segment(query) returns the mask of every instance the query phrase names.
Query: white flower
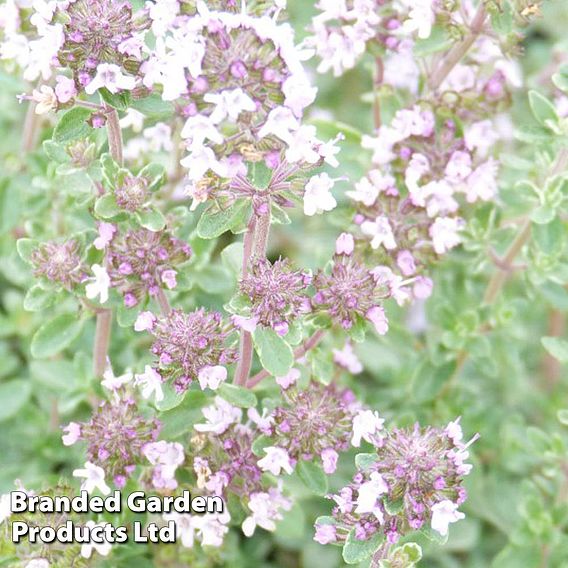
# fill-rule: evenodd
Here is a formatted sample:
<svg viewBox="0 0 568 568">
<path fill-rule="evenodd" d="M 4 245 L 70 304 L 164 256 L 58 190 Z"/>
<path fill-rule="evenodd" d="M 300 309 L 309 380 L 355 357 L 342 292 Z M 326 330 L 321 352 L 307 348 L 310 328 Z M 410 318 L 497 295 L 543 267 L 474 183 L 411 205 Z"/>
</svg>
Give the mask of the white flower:
<svg viewBox="0 0 568 568">
<path fill-rule="evenodd" d="M 185 514 L 174 512 L 162 515 L 165 521 L 174 521 L 176 527 L 176 531 L 181 537 L 182 546 L 186 548 L 192 548 L 195 540 L 195 532 L 196 528 L 193 523 L 193 516 L 189 514 Z"/>
<path fill-rule="evenodd" d="M 154 395 L 156 403 L 164 400 L 164 394 L 162 388 L 162 376 L 154 369 L 149 365 L 145 365 L 144 373 L 135 375 L 135 385 L 141 387 L 143 397 L 147 399 Z"/>
<path fill-rule="evenodd" d="M 379 194 L 379 188 L 372 183 L 368 177 L 364 177 L 359 182 L 355 183 L 355 190 L 346 191 L 346 195 L 355 201 L 360 202 L 367 206 L 372 206 L 375 202 Z"/>
<path fill-rule="evenodd" d="M 138 332 L 152 330 L 157 320 L 156 316 L 152 312 L 148 311 L 142 311 L 138 316 L 134 324 L 134 330 Z"/>
<path fill-rule="evenodd" d="M 243 534 L 248 537 L 252 536 L 257 526 L 269 531 L 274 531 L 276 527 L 275 521 L 283 519 L 278 509 L 290 510 L 291 506 L 291 502 L 282 496 L 280 488 L 272 488 L 267 492 L 257 492 L 251 494 L 248 506 L 253 514 L 246 518 L 242 525 Z"/>
<path fill-rule="evenodd" d="M 417 31 L 418 37 L 422 39 L 430 37 L 432 26 L 435 20 L 435 15 L 432 4 L 433 4 L 433 0 L 412 0 L 411 6 L 412 8 L 407 19 L 403 25 L 403 30 L 409 33 Z"/>
<path fill-rule="evenodd" d="M 98 236 L 93 242 L 94 247 L 98 250 L 104 250 L 111 241 L 117 229 L 112 223 L 105 222 L 101 222 L 98 226 Z"/>
<path fill-rule="evenodd" d="M 105 268 L 97 264 L 93 264 L 91 269 L 94 274 L 94 278 L 89 279 L 94 281 L 87 284 L 85 289 L 87 299 L 94 299 L 98 296 L 100 296 L 100 303 L 103 304 L 108 300 L 108 290 L 111 283 L 110 278 Z"/>
<path fill-rule="evenodd" d="M 463 438 L 463 432 L 460 424 L 459 424 L 461 417 L 459 417 L 454 421 L 449 422 L 445 430 L 446 435 L 452 440 L 455 445 L 459 445 Z"/>
<path fill-rule="evenodd" d="M 204 390 L 208 387 L 213 390 L 219 388 L 220 384 L 226 380 L 227 376 L 227 369 L 219 365 L 214 366 L 206 366 L 201 369 L 198 374 L 198 379 L 201 389 Z"/>
<path fill-rule="evenodd" d="M 230 515 L 227 509 L 222 513 L 207 513 L 193 516 L 192 521 L 193 527 L 195 528 L 203 546 L 213 546 L 218 547 L 223 544 L 224 535 L 228 533 L 229 529 L 228 524 L 230 520 Z"/>
<path fill-rule="evenodd" d="M 259 131 L 258 134 L 258 138 L 260 139 L 270 135 L 273 135 L 290 145 L 292 140 L 292 132 L 299 128 L 299 122 L 290 109 L 285 107 L 276 107 L 269 113 L 265 123 Z"/>
<path fill-rule="evenodd" d="M 181 137 L 185 140 L 190 140 L 190 148 L 193 147 L 198 148 L 203 146 L 205 141 L 208 140 L 216 144 L 221 144 L 224 140 L 223 136 L 216 127 L 211 117 L 208 117 L 201 114 L 198 114 L 187 119 L 181 132 Z"/>
<path fill-rule="evenodd" d="M 127 111 L 124 117 L 120 119 L 120 125 L 122 129 L 130 128 L 135 132 L 141 132 L 143 128 L 144 124 L 145 115 L 137 110 L 131 108 L 127 110 Z"/>
<path fill-rule="evenodd" d="M 282 85 L 282 91 L 285 96 L 285 106 L 291 109 L 295 116 L 300 118 L 305 108 L 314 102 L 317 92 L 317 87 L 312 87 L 306 75 L 302 73 L 289 76 Z"/>
<path fill-rule="evenodd" d="M 81 550 L 81 555 L 85 558 L 90 558 L 93 550 L 96 550 L 96 552 L 103 556 L 107 556 L 112 548 L 111 544 L 107 541 L 101 543 L 97 543 L 93 541 L 82 545 Z M 86 522 L 86 527 L 92 530 L 94 527 L 98 526 L 105 527 L 108 523 L 104 522 L 96 524 L 94 521 L 91 520 Z M 101 533 L 104 535 L 104 532 Z"/>
<path fill-rule="evenodd" d="M 218 435 L 226 431 L 231 424 L 240 422 L 242 416 L 242 412 L 239 408 L 235 407 L 220 397 L 216 397 L 213 405 L 203 408 L 202 412 L 207 421 L 205 424 L 196 424 L 194 427 L 197 432 L 211 432 Z"/>
<path fill-rule="evenodd" d="M 304 212 L 308 217 L 326 211 L 331 211 L 336 207 L 337 203 L 330 190 L 333 188 L 335 181 L 329 177 L 327 173 L 323 173 L 312 177 L 305 187 L 304 200 Z"/>
<path fill-rule="evenodd" d="M 432 238 L 434 250 L 438 254 L 443 254 L 460 243 L 461 241 L 460 237 L 458 233 L 464 227 L 464 222 L 461 218 L 443 217 L 438 217 L 430 227 L 429 232 L 431 238 Z"/>
<path fill-rule="evenodd" d="M 180 443 L 161 440 L 160 441 L 145 444 L 142 449 L 142 453 L 155 468 L 153 474 L 152 481 L 155 488 L 175 489 L 177 485 L 175 478 L 176 469 L 184 462 L 185 457 L 183 447 Z"/>
<path fill-rule="evenodd" d="M 49 568 L 50 564 L 48 560 L 43 558 L 36 558 L 38 559 L 33 559 L 29 562 L 26 564 L 25 568 Z"/>
<path fill-rule="evenodd" d="M 122 375 L 118 377 L 115 376 L 113 371 L 109 364 L 103 375 L 103 381 L 100 381 L 102 385 L 109 390 L 114 391 L 120 388 L 132 380 L 133 375 L 129 370 Z"/>
<path fill-rule="evenodd" d="M 336 349 L 333 350 L 334 362 L 338 365 L 346 369 L 353 374 L 358 374 L 362 372 L 363 366 L 354 351 L 350 342 L 346 342 L 342 350 Z"/>
<path fill-rule="evenodd" d="M 256 111 L 256 106 L 253 100 L 240 88 L 232 90 L 225 90 L 219 93 L 207 93 L 204 97 L 204 101 L 216 105 L 214 111 L 210 114 L 211 123 L 218 124 L 226 118 L 233 122 L 237 121 L 240 113 L 245 111 L 252 112 Z"/>
<path fill-rule="evenodd" d="M 102 468 L 88 461 L 84 465 L 84 469 L 77 469 L 73 471 L 73 477 L 81 477 L 85 478 L 81 486 L 81 490 L 86 490 L 89 494 L 98 488 L 103 495 L 107 495 L 110 493 L 110 489 L 105 482 L 105 473 Z"/>
<path fill-rule="evenodd" d="M 485 201 L 492 199 L 497 193 L 497 181 L 496 179 L 498 166 L 496 161 L 490 158 L 476 168 L 469 176 L 465 182 L 465 188 L 466 198 L 469 203 L 475 202 L 478 199 Z"/>
<path fill-rule="evenodd" d="M 115 64 L 105 63 L 100 63 L 97 67 L 97 71 L 95 76 L 85 88 L 86 94 L 94 94 L 99 88 L 105 88 L 114 95 L 120 90 L 130 90 L 134 89 L 136 82 L 135 78 L 124 74 L 119 66 Z"/>
<path fill-rule="evenodd" d="M 446 180 L 453 184 L 457 184 L 461 182 L 470 175 L 472 170 L 471 165 L 471 156 L 468 152 L 460 151 L 455 151 L 451 156 L 444 171 Z"/>
<path fill-rule="evenodd" d="M 363 483 L 358 490 L 357 505 L 355 512 L 360 514 L 369 513 L 373 513 L 381 523 L 383 519 L 382 512 L 377 502 L 380 496 L 388 493 L 389 487 L 379 472 L 373 472 L 370 476 L 370 481 Z"/>
<path fill-rule="evenodd" d="M 296 163 L 302 161 L 311 164 L 317 163 L 321 158 L 320 153 L 316 149 L 320 144 L 316 137 L 316 128 L 311 125 L 302 125 L 299 129 L 292 133 L 290 140 L 288 143 L 289 147 L 285 154 L 287 160 L 291 163 Z"/>
<path fill-rule="evenodd" d="M 280 475 L 282 470 L 289 474 L 293 473 L 293 467 L 288 452 L 283 448 L 272 446 L 263 448 L 267 456 L 258 461 L 258 466 L 264 471 L 268 471 L 277 476 Z"/>
<path fill-rule="evenodd" d="M 498 140 L 499 136 L 491 120 L 486 120 L 477 122 L 465 127 L 464 132 L 464 138 L 467 149 L 471 151 L 477 149 L 478 153 L 481 157 L 487 155 L 488 151 L 495 143 Z"/>
<path fill-rule="evenodd" d="M 383 427 L 384 419 L 380 418 L 378 411 L 366 410 L 360 410 L 353 420 L 353 434 L 351 444 L 355 447 L 359 447 L 362 439 L 372 444 L 378 438 L 378 433 Z"/>
<path fill-rule="evenodd" d="M 255 423 L 259 430 L 265 434 L 269 435 L 271 432 L 271 427 L 274 421 L 273 417 L 269 412 L 267 408 L 264 408 L 262 415 L 253 407 L 248 409 L 247 415 L 250 420 Z"/>
<path fill-rule="evenodd" d="M 81 429 L 79 424 L 75 422 L 71 422 L 62 429 L 66 432 L 62 437 L 62 441 L 65 446 L 70 446 L 76 443 L 80 437 L 81 433 Z"/>
<path fill-rule="evenodd" d="M 170 269 L 163 271 L 160 277 L 161 281 L 165 284 L 167 288 L 171 290 L 176 288 L 177 284 L 177 273 L 174 269 Z"/>
<path fill-rule="evenodd" d="M 443 500 L 433 505 L 431 509 L 432 513 L 431 524 L 432 529 L 438 532 L 440 535 L 445 536 L 448 534 L 448 528 L 450 523 L 454 523 L 466 517 L 463 513 L 458 511 L 458 505 L 448 500 Z"/>
<path fill-rule="evenodd" d="M 32 98 L 37 104 L 34 112 L 39 115 L 46 114 L 56 109 L 58 104 L 57 97 L 53 89 L 46 85 L 42 85 L 39 90 L 37 89 L 33 89 Z"/>
<path fill-rule="evenodd" d="M 382 245 L 385 249 L 390 250 L 395 249 L 397 245 L 394 236 L 389 220 L 385 215 L 380 215 L 373 221 L 364 221 L 361 225 L 361 231 L 365 234 L 373 237 L 371 241 L 371 248 L 376 249 Z"/>
<path fill-rule="evenodd" d="M 219 161 L 211 148 L 203 146 L 198 148 L 191 148 L 190 154 L 181 160 L 181 165 L 188 170 L 188 178 L 192 181 L 197 181 L 201 180 L 206 172 L 211 170 L 221 177 L 225 177 L 227 173 L 227 167 Z"/>
</svg>

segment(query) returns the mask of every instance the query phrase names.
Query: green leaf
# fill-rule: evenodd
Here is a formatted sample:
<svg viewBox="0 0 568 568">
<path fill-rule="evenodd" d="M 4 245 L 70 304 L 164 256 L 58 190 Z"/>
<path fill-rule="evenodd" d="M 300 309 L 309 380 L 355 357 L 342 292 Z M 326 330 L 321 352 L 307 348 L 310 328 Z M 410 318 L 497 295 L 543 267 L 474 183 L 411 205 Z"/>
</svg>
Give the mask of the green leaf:
<svg viewBox="0 0 568 568">
<path fill-rule="evenodd" d="M 232 405 L 242 408 L 249 408 L 254 407 L 257 403 L 257 399 L 254 393 L 247 389 L 228 383 L 222 383 L 217 392 L 220 396 Z"/>
<path fill-rule="evenodd" d="M 422 403 L 435 399 L 439 392 L 454 373 L 456 366 L 456 361 L 448 362 L 439 367 L 428 361 L 426 361 L 416 368 L 412 382 L 412 394 L 417 402 Z"/>
<path fill-rule="evenodd" d="M 271 209 L 271 220 L 273 224 L 281 224 L 286 225 L 291 223 L 291 220 L 286 211 L 278 205 L 272 204 Z"/>
<path fill-rule="evenodd" d="M 183 393 L 179 393 L 175 390 L 170 382 L 163 384 L 163 388 L 164 398 L 160 401 L 155 403 L 155 405 L 158 410 L 163 412 L 171 410 L 179 406 L 183 402 L 185 397 Z M 199 392 L 197 391 L 189 391 L 189 395 L 194 392 Z"/>
<path fill-rule="evenodd" d="M 328 479 L 322 468 L 322 466 L 314 462 L 305 461 L 301 460 L 298 464 L 296 468 L 299 477 L 306 486 L 313 492 L 318 495 L 325 495 L 328 491 Z"/>
<path fill-rule="evenodd" d="M 175 439 L 185 434 L 193 429 L 193 425 L 203 419 L 201 408 L 211 400 L 203 391 L 187 391 L 184 398 L 180 404 L 171 410 L 161 413 L 160 419 L 162 426 L 160 434 L 162 439 Z"/>
<path fill-rule="evenodd" d="M 76 314 L 61 314 L 41 326 L 34 335 L 31 342 L 31 353 L 34 358 L 46 358 L 57 354 L 67 347 L 77 338 L 81 331 L 83 326 L 84 320 L 78 318 Z"/>
<path fill-rule="evenodd" d="M 284 376 L 288 373 L 294 362 L 294 356 L 291 348 L 286 341 L 279 336 L 275 331 L 270 328 L 258 327 L 253 334 L 254 345 L 263 367 L 272 375 L 278 377 Z"/>
<path fill-rule="evenodd" d="M 439 533 L 428 526 L 425 526 L 419 530 L 420 534 L 424 535 L 429 541 L 434 542 L 440 545 L 445 545 L 448 539 L 448 535 L 443 536 Z"/>
<path fill-rule="evenodd" d="M 172 103 L 162 100 L 161 95 L 153 94 L 149 96 L 141 99 L 136 99 L 131 102 L 130 107 L 140 112 L 146 116 L 158 119 L 168 117 L 172 115 L 174 111 L 174 108 Z"/>
<path fill-rule="evenodd" d="M 30 398 L 32 390 L 31 381 L 20 379 L 16 379 L 0 384 L 0 399 L 2 403 L 0 406 L 0 422 L 11 418 L 17 414 Z"/>
<path fill-rule="evenodd" d="M 248 167 L 252 168 L 250 170 L 249 176 L 253 185 L 259 189 L 263 189 L 267 188 L 273 175 L 273 171 L 267 167 L 263 160 L 258 162 L 254 162 Z"/>
<path fill-rule="evenodd" d="M 261 435 L 255 439 L 251 447 L 253 454 L 261 458 L 265 453 L 263 448 L 274 445 L 274 440 L 266 435 Z"/>
<path fill-rule="evenodd" d="M 55 127 L 53 134 L 53 141 L 62 144 L 68 143 L 72 141 L 86 137 L 90 133 L 91 128 L 86 121 L 91 117 L 91 111 L 83 107 L 77 106 L 64 113 Z"/>
<path fill-rule="evenodd" d="M 155 163 L 151 163 L 147 165 L 139 172 L 138 177 L 141 177 L 147 180 L 148 184 L 147 189 L 152 192 L 158 190 L 165 182 L 167 178 L 166 169 L 162 164 Z"/>
<path fill-rule="evenodd" d="M 134 324 L 138 316 L 139 311 L 135 308 L 129 308 L 123 304 L 125 302 L 121 302 L 117 310 L 117 322 L 120 327 L 131 328 Z"/>
<path fill-rule="evenodd" d="M 65 150 L 63 146 L 51 140 L 45 140 L 43 143 L 43 149 L 46 155 L 50 161 L 58 163 L 68 163 L 71 159 Z"/>
<path fill-rule="evenodd" d="M 109 153 L 105 153 L 101 156 L 100 160 L 102 168 L 103 178 L 106 186 L 109 190 L 114 188 L 120 169 L 120 167 L 116 161 L 112 157 Z"/>
<path fill-rule="evenodd" d="M 104 102 L 112 107 L 122 111 L 127 111 L 131 104 L 131 95 L 129 91 L 124 91 L 114 94 L 109 91 L 105 88 L 99 89 L 99 93 Z"/>
<path fill-rule="evenodd" d="M 423 57 L 447 49 L 452 43 L 452 39 L 447 32 L 447 30 L 442 26 L 434 26 L 429 37 L 425 39 L 417 39 L 414 46 L 413 52 L 416 57 Z"/>
<path fill-rule="evenodd" d="M 16 244 L 16 248 L 19 255 L 22 260 L 28 264 L 33 264 L 31 259 L 33 251 L 37 249 L 40 243 L 37 240 L 28 238 L 19 238 Z"/>
<path fill-rule="evenodd" d="M 122 213 L 123 211 L 118 205 L 115 198 L 113 194 L 108 193 L 100 197 L 99 197 L 95 203 L 94 211 L 97 216 L 103 219 L 110 219 Z"/>
<path fill-rule="evenodd" d="M 548 206 L 543 205 L 533 210 L 530 216 L 531 220 L 536 224 L 542 225 L 552 222 L 556 216 L 556 212 L 555 209 Z"/>
<path fill-rule="evenodd" d="M 550 120 L 554 123 L 558 123 L 558 117 L 554 105 L 545 97 L 536 91 L 532 90 L 529 93 L 529 103 L 534 117 L 541 125 L 547 127 Z"/>
<path fill-rule="evenodd" d="M 358 470 L 366 470 L 376 463 L 378 459 L 378 455 L 375 453 L 360 453 L 355 456 L 355 463 Z"/>
<path fill-rule="evenodd" d="M 197 232 L 200 237 L 206 239 L 211 239 L 216 238 L 235 227 L 242 219 L 243 215 L 247 208 L 248 204 L 246 200 L 239 200 L 226 209 L 212 213 L 207 210 L 203 213 L 197 225 Z"/>
<path fill-rule="evenodd" d="M 495 31 L 500 35 L 506 36 L 513 30 L 513 15 L 512 10 L 508 2 L 504 2 L 499 5 L 491 15 L 491 23 Z"/>
<path fill-rule="evenodd" d="M 417 564 L 422 558 L 422 548 L 418 544 L 410 542 L 398 547 L 392 552 L 390 557 L 397 562 L 395 566 L 402 566 L 406 568 L 411 568 Z"/>
<path fill-rule="evenodd" d="M 568 71 L 562 71 L 552 75 L 552 81 L 557 88 L 567 93 L 568 93 Z"/>
<path fill-rule="evenodd" d="M 557 417 L 560 423 L 566 426 L 568 426 L 568 409 L 559 409 L 557 413 Z"/>
<path fill-rule="evenodd" d="M 550 223 L 544 224 L 536 224 L 533 228 L 533 235 L 534 241 L 541 251 L 547 254 L 560 253 L 564 247 L 565 241 L 565 232 L 564 225 L 558 217 L 555 217 Z"/>
<path fill-rule="evenodd" d="M 350 564 L 357 564 L 370 558 L 374 553 L 383 543 L 383 538 L 380 532 L 369 539 L 364 541 L 357 540 L 355 536 L 355 529 L 352 529 L 347 537 L 342 553 L 345 563 Z"/>
<path fill-rule="evenodd" d="M 557 337 L 544 337 L 540 339 L 542 344 L 548 353 L 562 363 L 568 363 L 568 341 Z"/>
<path fill-rule="evenodd" d="M 232 273 L 236 275 L 240 273 L 242 268 L 243 246 L 242 242 L 236 242 L 229 245 L 222 250 L 221 255 L 222 260 L 224 264 Z"/>
<path fill-rule="evenodd" d="M 31 288 L 27 292 L 23 302 L 24 309 L 31 312 L 41 311 L 53 305 L 57 299 L 57 295 L 52 291 L 43 289 L 38 283 Z"/>
<path fill-rule="evenodd" d="M 158 209 L 150 207 L 136 213 L 137 218 L 141 226 L 153 232 L 161 231 L 166 225 L 166 220 L 162 213 Z"/>
</svg>

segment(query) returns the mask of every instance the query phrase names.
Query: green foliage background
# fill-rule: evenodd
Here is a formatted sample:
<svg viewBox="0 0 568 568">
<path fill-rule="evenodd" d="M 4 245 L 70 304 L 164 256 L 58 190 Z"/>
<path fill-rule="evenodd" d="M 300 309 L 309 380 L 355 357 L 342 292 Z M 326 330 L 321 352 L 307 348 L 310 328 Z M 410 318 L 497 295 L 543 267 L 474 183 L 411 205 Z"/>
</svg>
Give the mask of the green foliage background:
<svg viewBox="0 0 568 568">
<path fill-rule="evenodd" d="M 357 394 L 394 424 L 407 425 L 417 421 L 441 425 L 461 414 L 464 431 L 482 435 L 473 448 L 474 471 L 466 483 L 470 496 L 464 508 L 466 520 L 451 527 L 449 543 L 443 548 L 424 542 L 426 568 L 528 568 L 568 566 L 568 390 L 566 381 L 567 343 L 540 338 L 563 335 L 567 308 L 566 208 L 549 224 L 534 226 L 531 242 L 494 305 L 482 308 L 483 291 L 496 268 L 488 251 L 503 254 L 518 228 L 514 221 L 537 207 L 515 182 L 527 178 L 537 179 L 553 141 L 532 141 L 525 136 L 505 151 L 499 201 L 479 208 L 470 216 L 468 241 L 435 268 L 435 293 L 426 305 L 428 324 L 423 334 L 408 331 L 410 312 L 388 305 L 392 328 L 385 337 L 370 336 L 356 349 L 366 371 L 350 381 Z M 72 230 L 73 218 L 60 217 L 59 212 L 69 208 L 78 219 L 77 195 L 88 190 L 86 178 L 79 174 L 56 179 L 41 148 L 27 157 L 19 151 L 26 107 L 18 105 L 15 95 L 30 88 L 9 74 L 0 73 L 0 485 L 0 493 L 10 490 L 16 477 L 27 487 L 39 488 L 56 482 L 83 461 L 79 450 L 62 446 L 60 426 L 74 417 L 88 416 L 87 396 L 94 383 L 90 373 L 94 320 L 82 321 L 68 347 L 54 357 L 34 359 L 30 353 L 32 336 L 47 318 L 74 310 L 68 300 L 35 313 L 24 310 L 25 291 L 34 283 L 29 269 L 16 253 L 15 241 L 24 234 L 46 235 Z M 296 491 L 303 497 L 272 535 L 259 530 L 252 540 L 232 536 L 218 561 L 228 566 L 341 566 L 339 549 L 315 544 L 311 525 L 318 515 L 329 513 L 329 502 L 312 496 L 300 485 Z M 337 132 L 336 122 L 351 125 L 356 131 L 369 132 L 372 119 L 367 94 L 372 90 L 371 75 L 364 63 L 338 81 L 328 76 L 316 76 L 320 94 L 314 119 L 323 137 Z M 521 60 L 529 87 L 550 94 L 545 68 L 567 56 L 568 4 L 563 0 L 544 2 L 542 18 L 528 30 Z M 288 255 L 300 265 L 314 267 L 328 259 L 345 210 L 340 208 L 330 215 L 309 219 L 295 212 L 292 224 L 276 228 L 269 256 Z M 218 246 L 206 252 L 208 260 L 195 268 L 193 303 L 219 307 L 234 284 L 223 273 Z M 367 169 L 369 156 L 360 151 L 355 134 L 348 135 L 341 155 L 343 172 L 355 180 Z M 110 357 L 118 369 L 135 364 L 139 350 L 120 327 L 114 330 Z M 516 127 L 536 124 L 529 111 L 526 88 L 516 94 L 511 118 Z M 124 548 L 107 566 L 152 566 L 142 550 Z M 303 29 L 313 12 L 312 2 L 290 0 L 289 7 L 296 29 Z M 353 455 L 341 458 L 339 472 L 331 479 L 333 489 L 341 487 L 353 473 Z M 197 220 L 195 215 L 189 218 L 183 232 L 190 234 Z M 45 139 L 52 137 L 49 127 L 41 132 Z"/>
</svg>

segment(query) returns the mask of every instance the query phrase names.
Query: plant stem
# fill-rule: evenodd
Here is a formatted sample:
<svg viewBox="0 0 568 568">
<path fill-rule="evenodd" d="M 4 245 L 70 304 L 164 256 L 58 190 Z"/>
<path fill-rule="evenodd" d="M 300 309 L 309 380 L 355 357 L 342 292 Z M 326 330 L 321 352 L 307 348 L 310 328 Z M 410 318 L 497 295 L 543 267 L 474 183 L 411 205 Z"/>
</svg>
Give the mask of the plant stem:
<svg viewBox="0 0 568 568">
<path fill-rule="evenodd" d="M 110 336 L 112 324 L 112 311 L 107 309 L 98 313 L 96 320 L 96 327 L 93 354 L 93 370 L 95 377 L 102 377 L 107 365 L 107 356 L 110 340 Z"/>
<path fill-rule="evenodd" d="M 106 112 L 107 120 L 107 128 L 109 148 L 110 153 L 113 159 L 117 162 L 120 167 L 123 163 L 123 144 L 121 128 L 120 127 L 118 114 L 115 109 L 107 108 Z"/>
<path fill-rule="evenodd" d="M 380 99 L 378 91 L 378 88 L 382 85 L 384 76 L 384 65 L 381 57 L 376 57 L 376 69 L 374 83 L 374 91 L 373 110 L 374 126 L 377 131 L 381 126 L 382 121 L 381 116 L 381 110 Z"/>
<path fill-rule="evenodd" d="M 259 217 L 256 217 L 254 211 L 246 233 L 244 239 L 242 276 L 246 276 L 251 259 L 256 258 L 265 258 L 271 220 L 270 211 Z M 239 358 L 234 379 L 234 384 L 238 386 L 247 386 L 247 382 L 249 377 L 252 364 L 253 352 L 253 343 L 251 333 L 242 329 L 241 333 L 239 351 Z"/>
<path fill-rule="evenodd" d="M 22 153 L 28 153 L 33 150 L 36 142 L 40 117 L 35 112 L 37 104 L 33 101 L 29 101 L 24 121 L 24 125 L 21 142 L 21 149 Z"/>
<path fill-rule="evenodd" d="M 171 307 L 165 294 L 162 288 L 159 287 L 156 297 L 163 315 L 166 316 L 171 312 Z"/>
<path fill-rule="evenodd" d="M 106 369 L 108 351 L 112 326 L 113 315 L 111 309 L 105 309 L 96 314 L 96 327 L 93 356 L 93 369 L 95 377 L 101 377 Z M 107 122 L 107 133 L 110 153 L 112 157 L 119 165 L 123 165 L 123 150 L 122 135 L 117 111 L 114 109 L 106 108 Z"/>
<path fill-rule="evenodd" d="M 316 347 L 325 335 L 325 330 L 319 329 L 294 351 L 294 359 L 297 360 L 304 356 L 307 352 Z M 263 380 L 271 375 L 266 370 L 262 370 L 250 379 L 247 383 L 247 388 L 253 388 Z"/>
<path fill-rule="evenodd" d="M 483 29 L 487 16 L 483 1 L 482 0 L 472 20 L 468 31 L 462 41 L 454 45 L 447 53 L 431 76 L 428 85 L 431 91 L 435 91 L 443 82 L 452 70 L 461 60 L 471 47 L 478 37 Z"/>
</svg>

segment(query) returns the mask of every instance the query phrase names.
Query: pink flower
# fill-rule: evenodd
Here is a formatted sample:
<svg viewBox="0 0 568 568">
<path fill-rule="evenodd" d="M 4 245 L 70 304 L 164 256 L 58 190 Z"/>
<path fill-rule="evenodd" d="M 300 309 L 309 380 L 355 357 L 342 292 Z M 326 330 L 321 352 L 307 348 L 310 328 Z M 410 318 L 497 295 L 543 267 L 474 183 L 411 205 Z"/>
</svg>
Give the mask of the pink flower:
<svg viewBox="0 0 568 568">
<path fill-rule="evenodd" d="M 66 446 L 70 446 L 76 443 L 79 438 L 80 438 L 81 434 L 81 429 L 79 424 L 74 422 L 70 422 L 67 426 L 62 429 L 67 433 L 62 437 L 63 444 Z"/>
<path fill-rule="evenodd" d="M 258 317 L 254 316 L 250 318 L 245 317 L 237 315 L 230 316 L 232 321 L 235 326 L 247 332 L 252 333 L 255 331 L 258 323 Z"/>
<path fill-rule="evenodd" d="M 353 235 L 347 233 L 343 233 L 336 239 L 336 249 L 335 247 L 336 254 L 341 255 L 339 254 L 352 255 L 354 248 L 354 240 Z"/>
<path fill-rule="evenodd" d="M 68 102 L 74 98 L 77 94 L 77 90 L 74 83 L 73 79 L 71 79 L 62 75 L 60 75 L 55 78 L 57 83 L 55 89 L 55 93 L 59 102 L 63 104 Z"/>
<path fill-rule="evenodd" d="M 321 452 L 320 456 L 322 460 L 323 465 L 323 469 L 326 474 L 333 474 L 337 467 L 337 463 L 339 455 L 333 448 L 326 448 Z"/>
<path fill-rule="evenodd" d="M 353 418 L 353 435 L 351 443 L 354 447 L 359 447 L 362 440 L 364 440 L 370 443 L 374 443 L 378 437 L 380 438 L 379 432 L 383 427 L 384 419 L 380 418 L 378 412 L 369 410 L 362 410 Z"/>
<path fill-rule="evenodd" d="M 225 367 L 218 365 L 214 366 L 206 366 L 201 369 L 198 374 L 198 378 L 201 389 L 204 390 L 208 387 L 213 390 L 215 390 L 219 387 L 221 383 L 225 381 L 227 377 L 227 371 Z"/>
<path fill-rule="evenodd" d="M 149 311 L 144 311 L 139 314 L 134 324 L 134 330 L 138 332 L 147 331 L 152 330 L 157 320 L 153 313 Z"/>
<path fill-rule="evenodd" d="M 114 224 L 104 222 L 100 222 L 98 228 L 98 237 L 94 240 L 93 244 L 95 248 L 99 250 L 103 250 L 111 241 L 114 235 L 117 230 Z"/>
<path fill-rule="evenodd" d="M 433 285 L 433 281 L 429 278 L 422 276 L 416 277 L 413 287 L 413 293 L 416 299 L 427 299 L 432 293 Z"/>
<path fill-rule="evenodd" d="M 177 285 L 177 279 L 176 281 L 177 271 L 170 269 L 164 271 L 161 275 L 161 281 L 166 284 L 168 289 L 174 289 Z"/>
<path fill-rule="evenodd" d="M 416 272 L 416 266 L 414 258 L 411 252 L 407 250 L 403 250 L 398 253 L 396 261 L 399 268 L 404 276 L 410 276 Z"/>
<path fill-rule="evenodd" d="M 358 374 L 362 372 L 363 366 L 357 357 L 350 342 L 346 342 L 342 350 L 335 349 L 333 350 L 334 362 L 338 365 L 346 369 L 353 374 Z"/>
<path fill-rule="evenodd" d="M 460 237 L 458 233 L 464 227 L 464 222 L 461 218 L 445 217 L 438 217 L 430 227 L 429 232 L 433 242 L 434 251 L 438 254 L 443 254 L 458 245 L 461 241 Z"/>
<path fill-rule="evenodd" d="M 300 371 L 294 368 L 293 368 L 284 376 L 280 377 L 276 377 L 275 379 L 277 383 L 281 388 L 285 390 L 289 388 L 293 384 L 297 382 L 301 375 Z"/>
<path fill-rule="evenodd" d="M 382 335 L 386 334 L 389 328 L 388 324 L 388 320 L 385 314 L 384 308 L 381 306 L 374 306 L 368 310 L 366 314 L 366 318 L 373 323 L 378 334 Z"/>
<path fill-rule="evenodd" d="M 335 542 L 336 538 L 337 531 L 335 526 L 331 524 L 327 524 L 323 525 L 316 525 L 316 532 L 314 538 L 315 541 L 323 545 L 333 542 Z"/>
<path fill-rule="evenodd" d="M 362 232 L 367 235 L 372 236 L 371 245 L 372 249 L 377 249 L 382 245 L 385 249 L 390 250 L 395 249 L 397 246 L 389 219 L 384 215 L 380 215 L 373 221 L 364 221 L 361 226 Z"/>
</svg>

